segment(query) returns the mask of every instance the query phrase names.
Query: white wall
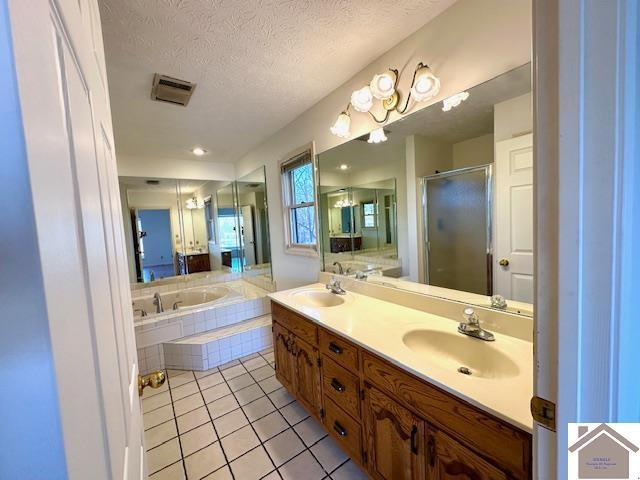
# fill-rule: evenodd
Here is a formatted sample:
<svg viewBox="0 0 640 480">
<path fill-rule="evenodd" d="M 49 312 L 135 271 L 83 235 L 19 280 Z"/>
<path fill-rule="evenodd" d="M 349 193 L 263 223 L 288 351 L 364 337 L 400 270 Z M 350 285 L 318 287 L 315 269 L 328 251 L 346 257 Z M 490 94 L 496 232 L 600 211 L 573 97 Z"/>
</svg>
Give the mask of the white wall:
<svg viewBox="0 0 640 480">
<path fill-rule="evenodd" d="M 456 169 L 489 164 L 494 162 L 494 134 L 488 134 L 466 140 L 453 144 L 452 161 L 452 168 Z M 530 116 L 528 121 L 531 121 Z M 530 108 L 528 113 L 530 114 Z"/>
<path fill-rule="evenodd" d="M 442 81 L 441 93 L 430 104 L 478 84 L 531 60 L 531 3 L 527 0 L 460 0 L 446 11 L 373 62 L 347 82 L 242 158 L 236 165 L 239 177 L 266 163 L 266 174 L 269 191 L 269 208 L 274 276 L 280 288 L 287 288 L 315 281 L 320 264 L 319 259 L 289 255 L 285 253 L 280 181 L 278 163 L 289 152 L 313 140 L 319 153 L 346 141 L 330 134 L 329 128 L 338 113 L 343 110 L 353 90 L 369 82 L 373 75 L 390 67 L 397 67 L 401 72 L 400 90 L 405 93 L 415 65 L 420 61 L 430 64 Z M 372 130 L 375 126 L 367 115 L 353 112 L 351 139 Z M 399 118 L 394 112 L 390 120 Z M 413 108 L 425 108 L 427 103 Z"/>
<path fill-rule="evenodd" d="M 194 160 L 159 158 L 153 158 L 133 157 L 119 154 L 117 158 L 118 176 L 144 177 L 151 176 L 155 178 L 162 178 L 200 180 L 210 180 L 229 181 L 235 179 L 235 165 L 231 163 L 214 162 L 206 160 Z"/>
</svg>

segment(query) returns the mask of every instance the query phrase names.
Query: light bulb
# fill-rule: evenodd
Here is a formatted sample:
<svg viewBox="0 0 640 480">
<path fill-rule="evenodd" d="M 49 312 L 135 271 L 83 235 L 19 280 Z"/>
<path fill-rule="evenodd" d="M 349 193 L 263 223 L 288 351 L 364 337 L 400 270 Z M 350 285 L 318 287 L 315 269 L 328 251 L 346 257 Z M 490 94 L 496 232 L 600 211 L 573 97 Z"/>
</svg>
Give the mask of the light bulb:
<svg viewBox="0 0 640 480">
<path fill-rule="evenodd" d="M 366 113 L 370 110 L 373 105 L 373 96 L 370 88 L 367 84 L 367 86 L 353 92 L 351 98 L 351 104 L 357 111 Z"/>
<path fill-rule="evenodd" d="M 395 89 L 396 75 L 394 71 L 390 71 L 383 73 L 374 75 L 374 76 L 370 84 L 371 91 L 374 97 L 378 99 L 385 100 L 393 96 Z"/>
<path fill-rule="evenodd" d="M 339 167 L 340 170 L 347 170 L 349 168 L 348 165 L 344 164 L 341 164 Z"/>
<path fill-rule="evenodd" d="M 369 143 L 375 143 L 375 144 L 387 141 L 387 138 L 383 129 L 384 128 L 377 128 L 371 132 L 367 141 Z"/>
<path fill-rule="evenodd" d="M 331 133 L 339 137 L 346 138 L 350 135 L 350 115 L 346 112 L 342 112 L 337 118 L 334 124 L 330 129 Z"/>
<path fill-rule="evenodd" d="M 200 147 L 195 147 L 192 149 L 192 153 L 197 156 L 201 156 L 208 152 L 202 148 Z"/>
<path fill-rule="evenodd" d="M 417 70 L 413 87 L 411 89 L 411 93 L 416 101 L 424 101 L 434 96 L 438 93 L 440 86 L 440 81 L 433 73 L 429 67 L 423 66 Z"/>
<path fill-rule="evenodd" d="M 447 111 L 451 110 L 451 109 L 460 105 L 462 101 L 465 101 L 469 96 L 469 92 L 461 92 L 443 100 L 443 105 L 442 110 L 446 112 Z"/>
</svg>

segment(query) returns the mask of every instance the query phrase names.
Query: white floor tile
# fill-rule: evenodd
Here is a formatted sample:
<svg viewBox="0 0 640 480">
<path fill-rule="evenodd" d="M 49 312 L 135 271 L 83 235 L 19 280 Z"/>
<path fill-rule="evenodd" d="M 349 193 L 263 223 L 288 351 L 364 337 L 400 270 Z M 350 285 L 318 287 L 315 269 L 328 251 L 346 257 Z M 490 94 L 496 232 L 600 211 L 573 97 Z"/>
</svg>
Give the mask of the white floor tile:
<svg viewBox="0 0 640 480">
<path fill-rule="evenodd" d="M 198 384 L 194 381 L 193 381 L 171 389 L 171 395 L 174 402 L 177 400 L 181 399 L 199 392 Z"/>
<path fill-rule="evenodd" d="M 213 443 L 217 438 L 212 423 L 210 422 L 202 425 L 180 436 L 180 440 L 183 454 L 185 457 Z"/>
<path fill-rule="evenodd" d="M 262 442 L 264 442 L 290 427 L 280 413 L 274 412 L 254 422 L 253 426 L 258 436 Z"/>
<path fill-rule="evenodd" d="M 177 431 L 175 422 L 173 419 L 149 429 L 144 432 L 145 440 L 145 448 L 148 450 L 153 448 L 177 436 Z"/>
<path fill-rule="evenodd" d="M 269 398 L 270 398 L 277 408 L 281 408 L 286 405 L 294 401 L 294 399 L 284 387 L 276 390 L 268 394 Z"/>
<path fill-rule="evenodd" d="M 155 395 L 149 397 L 142 400 L 142 404 L 143 412 L 147 413 L 163 406 L 171 404 L 171 397 L 168 391 Z"/>
<path fill-rule="evenodd" d="M 156 472 L 182 459 L 179 445 L 178 438 L 175 438 L 147 452 L 147 457 L 148 472 L 151 474 Z"/>
<path fill-rule="evenodd" d="M 256 384 L 254 384 L 243 389 L 236 391 L 234 394 L 240 405 L 243 406 L 253 401 L 265 396 L 265 395 L 261 388 Z"/>
<path fill-rule="evenodd" d="M 243 406 L 242 408 L 246 414 L 250 421 L 254 421 L 276 410 L 275 408 L 270 400 L 266 397 L 262 397 L 258 399 Z"/>
<path fill-rule="evenodd" d="M 149 480 L 185 480 L 184 468 L 182 460 L 161 470 L 154 474 L 149 476 Z"/>
<path fill-rule="evenodd" d="M 293 402 L 281 408 L 280 412 L 288 422 L 292 425 L 294 425 L 307 418 L 310 416 L 306 409 L 297 401 L 293 401 Z"/>
<path fill-rule="evenodd" d="M 234 480 L 230 470 L 228 466 L 225 466 L 210 474 L 206 476 L 203 480 Z"/>
<path fill-rule="evenodd" d="M 185 458 L 185 463 L 188 479 L 200 479 L 225 465 L 225 459 L 219 442 L 217 442 Z"/>
<path fill-rule="evenodd" d="M 318 463 L 308 451 L 305 451 L 278 469 L 284 480 L 299 480 L 304 478 L 306 480 L 320 480 L 325 477 L 325 473 Z"/>
<path fill-rule="evenodd" d="M 240 407 L 238 403 L 234 396 L 230 394 L 217 400 L 207 405 L 209 411 L 211 416 L 214 420 L 219 417 L 224 415 Z"/>
<path fill-rule="evenodd" d="M 166 405 L 143 415 L 143 422 L 145 429 L 151 428 L 167 421 L 174 418 L 174 414 L 173 410 L 172 405 Z"/>
<path fill-rule="evenodd" d="M 335 471 L 336 472 L 331 473 L 331 478 L 334 480 L 368 480 L 368 477 L 353 461 L 349 460 L 349 461 Z"/>
<path fill-rule="evenodd" d="M 249 386 L 256 383 L 252 377 L 249 373 L 244 374 L 227 381 L 230 389 L 234 392 Z"/>
<path fill-rule="evenodd" d="M 282 465 L 297 454 L 303 451 L 305 447 L 298 437 L 292 429 L 288 429 L 266 442 L 264 445 L 275 465 L 278 466 Z"/>
<path fill-rule="evenodd" d="M 249 423 L 245 415 L 241 409 L 238 409 L 215 419 L 214 418 L 214 423 L 217 433 L 220 438 L 224 437 L 237 430 L 245 426 Z"/>
<path fill-rule="evenodd" d="M 209 421 L 210 421 L 208 410 L 204 406 L 192 411 L 187 413 L 183 415 L 176 418 L 178 426 L 178 430 L 180 434 L 184 433 Z"/>
<path fill-rule="evenodd" d="M 204 405 L 204 402 L 202 396 L 199 392 L 189 396 L 176 401 L 174 401 L 173 405 L 176 417 L 196 409 Z"/>
<path fill-rule="evenodd" d="M 272 470 L 275 468 L 269 459 L 263 447 L 259 446 L 236 460 L 231 462 L 231 468 L 237 480 L 256 480 L 262 478 Z"/>
<path fill-rule="evenodd" d="M 232 392 L 229 388 L 226 383 L 222 383 L 202 390 L 202 394 L 206 403 L 210 403 L 223 397 L 230 394 Z"/>
<path fill-rule="evenodd" d="M 198 379 L 198 383 L 201 390 L 203 390 L 222 383 L 224 382 L 224 378 L 223 378 L 221 373 L 215 372 L 208 376 Z"/>
<path fill-rule="evenodd" d="M 337 443 L 332 437 L 327 435 L 324 439 L 321 440 L 310 448 L 311 451 L 315 457 L 326 471 L 330 472 L 334 470 L 349 458 L 348 457 Z"/>
<path fill-rule="evenodd" d="M 298 434 L 302 438 L 306 445 L 308 447 L 315 443 L 322 438 L 327 435 L 327 434 L 322 425 L 313 418 L 311 416 L 305 420 L 301 422 L 294 426 L 294 428 Z"/>
<path fill-rule="evenodd" d="M 229 461 L 233 460 L 259 445 L 261 443 L 251 427 L 248 425 L 236 431 L 221 439 L 222 446 Z"/>
<path fill-rule="evenodd" d="M 282 387 L 282 384 L 278 381 L 274 375 L 258 382 L 264 391 L 268 394 Z"/>
</svg>

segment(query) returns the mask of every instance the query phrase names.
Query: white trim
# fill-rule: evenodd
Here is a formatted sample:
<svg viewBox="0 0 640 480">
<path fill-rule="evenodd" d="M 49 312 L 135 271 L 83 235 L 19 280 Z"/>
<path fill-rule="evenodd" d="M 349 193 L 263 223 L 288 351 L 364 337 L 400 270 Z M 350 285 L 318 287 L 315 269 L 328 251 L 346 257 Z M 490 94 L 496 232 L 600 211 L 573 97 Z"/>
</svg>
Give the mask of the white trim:
<svg viewBox="0 0 640 480">
<path fill-rule="evenodd" d="M 299 256 L 318 257 L 319 253 L 318 207 L 317 176 L 318 174 L 315 144 L 313 141 L 288 153 L 283 160 L 278 163 L 278 170 L 280 178 L 280 188 L 283 217 L 284 239 L 284 249 L 285 253 Z M 313 186 L 314 190 L 314 201 L 308 205 L 314 207 L 314 225 L 316 237 L 316 243 L 308 245 L 298 244 L 291 243 L 291 211 L 292 207 L 289 206 L 289 187 L 285 175 L 282 171 L 282 167 L 295 157 L 305 152 L 309 152 L 311 157 L 311 162 L 314 174 Z"/>
</svg>

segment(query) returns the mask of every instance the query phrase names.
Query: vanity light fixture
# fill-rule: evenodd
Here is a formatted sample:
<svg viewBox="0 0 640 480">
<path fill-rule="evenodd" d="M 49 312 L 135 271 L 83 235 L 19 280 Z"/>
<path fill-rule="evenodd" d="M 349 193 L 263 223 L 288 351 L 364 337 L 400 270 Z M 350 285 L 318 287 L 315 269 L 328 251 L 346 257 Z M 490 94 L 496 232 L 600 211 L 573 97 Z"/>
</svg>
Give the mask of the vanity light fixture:
<svg viewBox="0 0 640 480">
<path fill-rule="evenodd" d="M 446 112 L 458 106 L 469 97 L 469 93 L 465 91 L 454 95 L 443 100 L 443 104 L 442 111 Z"/>
<path fill-rule="evenodd" d="M 198 156 L 202 156 L 206 154 L 207 152 L 206 150 L 200 147 L 194 147 L 191 151 L 194 155 Z"/>
<path fill-rule="evenodd" d="M 381 127 L 380 127 L 370 132 L 367 142 L 376 144 L 384 142 L 388 139 L 383 128 Z"/>
<path fill-rule="evenodd" d="M 204 201 L 199 199 L 195 196 L 192 197 L 185 202 L 185 207 L 188 209 L 200 209 L 204 208 Z"/>
<path fill-rule="evenodd" d="M 330 129 L 331 133 L 339 137 L 346 138 L 350 135 L 350 125 L 351 119 L 349 113 L 348 114 L 349 106 L 347 109 L 340 114 L 336 120 L 334 124 Z"/>
<path fill-rule="evenodd" d="M 352 200 L 344 199 L 340 199 L 342 200 L 338 200 L 334 205 L 334 208 L 339 208 L 350 207 L 354 205 L 354 203 Z"/>
<path fill-rule="evenodd" d="M 414 72 L 412 82 L 403 107 L 399 107 L 401 94 L 398 90 L 399 74 L 398 69 L 390 69 L 386 72 L 374 75 L 370 83 L 352 92 L 350 102 L 346 109 L 340 113 L 335 123 L 330 129 L 334 135 L 345 138 L 349 137 L 350 119 L 349 108 L 353 107 L 356 111 L 369 114 L 376 123 L 385 124 L 388 120 L 391 112 L 395 111 L 402 116 L 409 110 L 411 99 L 418 102 L 425 101 L 437 95 L 440 89 L 440 82 L 428 65 L 419 62 Z M 379 118 L 371 111 L 374 105 L 374 100 L 379 100 L 385 113 L 383 118 Z"/>
<path fill-rule="evenodd" d="M 354 91 L 351 96 L 351 104 L 357 111 L 365 113 L 369 112 L 373 105 L 373 96 L 371 88 L 367 85 L 358 90 Z"/>
</svg>

